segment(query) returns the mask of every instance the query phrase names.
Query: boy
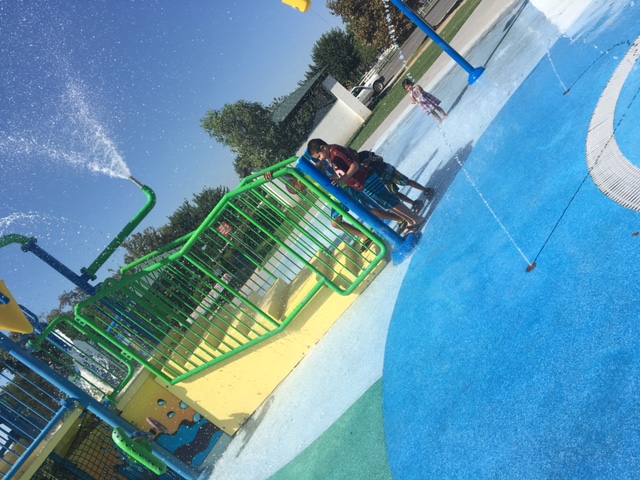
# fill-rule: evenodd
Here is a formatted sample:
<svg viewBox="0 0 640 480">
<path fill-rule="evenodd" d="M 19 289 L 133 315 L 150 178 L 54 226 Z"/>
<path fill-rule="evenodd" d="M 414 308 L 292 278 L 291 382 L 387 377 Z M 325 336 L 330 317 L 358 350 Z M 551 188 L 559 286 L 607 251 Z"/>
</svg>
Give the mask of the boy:
<svg viewBox="0 0 640 480">
<path fill-rule="evenodd" d="M 403 204 L 398 197 L 392 194 L 381 180 L 378 174 L 373 170 L 361 165 L 357 154 L 353 151 L 339 145 L 329 145 L 321 139 L 311 139 L 308 144 L 307 148 L 310 155 L 318 160 L 327 161 L 335 173 L 332 177 L 332 184 L 338 186 L 344 184 L 356 190 L 364 193 L 372 200 L 383 208 L 400 217 L 407 222 L 406 234 L 416 232 L 425 222 L 424 218 L 416 215 Z"/>
<path fill-rule="evenodd" d="M 428 201 L 431 201 L 435 196 L 435 189 L 424 186 L 411 179 L 383 160 L 383 158 L 370 151 L 360 151 L 358 155 L 361 165 L 364 165 L 376 172 L 389 191 L 398 197 L 401 201 L 411 205 L 411 208 L 414 213 L 419 213 L 424 206 L 424 202 L 419 199 L 413 200 L 399 191 L 401 187 L 407 186 L 417 189 L 425 194 Z"/>
</svg>

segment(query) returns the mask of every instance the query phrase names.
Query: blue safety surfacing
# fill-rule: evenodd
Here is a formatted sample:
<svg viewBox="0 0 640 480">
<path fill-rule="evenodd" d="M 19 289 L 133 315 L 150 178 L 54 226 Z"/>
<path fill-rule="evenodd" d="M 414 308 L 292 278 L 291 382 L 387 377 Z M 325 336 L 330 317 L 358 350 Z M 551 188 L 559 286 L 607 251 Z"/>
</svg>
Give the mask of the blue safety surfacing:
<svg viewBox="0 0 640 480">
<path fill-rule="evenodd" d="M 640 7 L 631 4 L 611 25 L 596 25 L 590 35 L 577 42 L 562 36 L 550 49 L 551 62 L 544 58 L 511 98 L 476 145 L 463 166 L 476 187 L 463 172 L 458 173 L 431 218 L 413 258 L 399 296 L 388 335 L 383 378 L 383 400 L 386 443 L 392 473 L 397 479 L 554 478 L 637 478 L 640 474 L 640 245 L 640 214 L 617 205 L 598 190 L 588 174 L 585 157 L 586 137 L 595 106 L 614 71 L 640 32 Z M 617 142 L 629 160 L 639 166 L 640 71 L 634 67 L 616 107 Z M 554 65 L 571 91 L 564 96 Z M 525 269 L 534 260 L 538 266 L 528 274 Z"/>
</svg>

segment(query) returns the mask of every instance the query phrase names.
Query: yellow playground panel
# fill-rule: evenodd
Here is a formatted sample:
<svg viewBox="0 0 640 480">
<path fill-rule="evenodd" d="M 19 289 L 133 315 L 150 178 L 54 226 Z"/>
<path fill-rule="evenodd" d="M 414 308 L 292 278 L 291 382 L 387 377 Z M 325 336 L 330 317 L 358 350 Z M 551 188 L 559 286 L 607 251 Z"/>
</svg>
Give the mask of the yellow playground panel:
<svg viewBox="0 0 640 480">
<path fill-rule="evenodd" d="M 384 261 L 351 296 L 340 296 L 324 285 L 299 314 L 283 335 L 277 335 L 234 356 L 230 359 L 172 386 L 166 387 L 173 394 L 195 408 L 206 418 L 229 435 L 233 435 L 258 408 L 325 334 L 385 266 Z M 317 280 L 311 274 L 305 273 L 285 289 L 281 287 L 279 295 L 271 297 L 270 302 L 285 306 L 285 311 L 293 306 L 316 285 Z"/>
<path fill-rule="evenodd" d="M 282 0 L 282 4 L 283 3 L 289 6 L 302 12 L 302 13 L 306 13 L 311 7 L 312 5 L 312 1 L 310 0 Z"/>
<path fill-rule="evenodd" d="M 8 331 L 10 332 L 28 334 L 33 333 L 33 327 L 30 323 L 9 291 L 4 281 L 0 279 L 0 330 Z"/>
</svg>

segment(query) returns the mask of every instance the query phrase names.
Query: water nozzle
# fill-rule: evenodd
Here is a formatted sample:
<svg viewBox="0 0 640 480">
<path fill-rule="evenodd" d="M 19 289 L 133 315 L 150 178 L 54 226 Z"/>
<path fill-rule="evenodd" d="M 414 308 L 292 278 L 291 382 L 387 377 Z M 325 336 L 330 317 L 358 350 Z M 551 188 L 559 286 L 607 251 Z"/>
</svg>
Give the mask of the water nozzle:
<svg viewBox="0 0 640 480">
<path fill-rule="evenodd" d="M 129 176 L 128 179 L 130 180 L 136 185 L 140 188 L 142 189 L 144 186 L 144 185 L 132 176 Z"/>
</svg>

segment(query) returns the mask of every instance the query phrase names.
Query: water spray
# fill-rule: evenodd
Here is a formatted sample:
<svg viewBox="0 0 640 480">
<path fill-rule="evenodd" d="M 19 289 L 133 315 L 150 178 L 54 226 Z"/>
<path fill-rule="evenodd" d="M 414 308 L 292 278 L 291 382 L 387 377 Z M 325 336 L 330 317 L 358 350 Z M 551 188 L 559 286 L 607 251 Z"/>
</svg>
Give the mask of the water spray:
<svg viewBox="0 0 640 480">
<path fill-rule="evenodd" d="M 536 262 L 531 262 L 515 240 L 509 231 L 504 225 L 491 206 L 479 189 L 477 185 L 467 171 L 463 164 L 458 157 L 458 154 L 454 152 L 449 141 L 444 131 L 440 128 L 445 143 L 449 148 L 453 154 L 454 158 L 470 184 L 475 190 L 478 195 L 497 223 L 521 256 L 527 264 L 526 272 L 529 273 L 533 271 L 537 266 Z"/>
<path fill-rule="evenodd" d="M 136 215 L 122 230 L 89 267 L 81 269 L 82 275 L 78 275 L 57 259 L 37 245 L 37 239 L 15 234 L 11 234 L 0 237 L 0 248 L 16 243 L 20 245 L 23 252 L 31 252 L 84 291 L 90 295 L 95 295 L 95 287 L 88 282 L 97 278 L 95 274 L 98 270 L 110 257 L 150 212 L 156 204 L 156 196 L 151 188 L 143 184 L 130 175 L 128 179 L 138 186 L 147 197 L 147 201 L 145 205 Z"/>
</svg>

